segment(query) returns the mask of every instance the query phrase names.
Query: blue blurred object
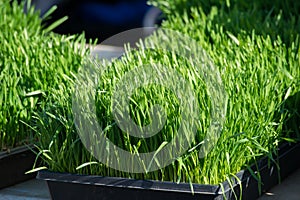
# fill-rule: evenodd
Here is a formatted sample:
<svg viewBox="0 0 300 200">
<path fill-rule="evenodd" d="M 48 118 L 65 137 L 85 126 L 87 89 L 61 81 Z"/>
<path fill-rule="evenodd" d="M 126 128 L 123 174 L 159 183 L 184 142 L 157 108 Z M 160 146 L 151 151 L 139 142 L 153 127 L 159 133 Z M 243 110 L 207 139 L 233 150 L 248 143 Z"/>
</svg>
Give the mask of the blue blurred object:
<svg viewBox="0 0 300 200">
<path fill-rule="evenodd" d="M 133 25 L 142 26 L 142 21 L 145 14 L 150 8 L 146 3 L 146 1 L 142 1 L 130 2 L 131 3 L 126 2 L 122 2 L 112 5 L 108 4 L 91 2 L 82 4 L 79 9 L 79 13 L 81 13 L 83 20 L 90 23 L 101 24 L 107 24 L 113 26 Z"/>
<path fill-rule="evenodd" d="M 50 6 L 54 4 L 58 5 L 58 10 L 54 14 L 52 19 L 47 22 L 50 23 L 64 16 L 69 16 L 69 20 L 54 30 L 55 32 L 63 34 L 75 34 L 84 31 L 87 38 L 97 38 L 100 42 L 113 35 L 126 30 L 134 28 L 143 27 L 145 23 L 145 16 L 150 17 L 159 17 L 152 14 L 146 14 L 154 8 L 146 4 L 147 0 L 92 0 L 85 1 L 81 0 L 54 0 L 50 1 L 40 0 L 35 0 L 34 3 L 43 14 Z M 159 12 L 150 12 L 158 15 Z M 148 20 L 149 21 L 153 22 L 156 20 Z M 148 22 L 146 26 L 150 26 Z"/>
</svg>

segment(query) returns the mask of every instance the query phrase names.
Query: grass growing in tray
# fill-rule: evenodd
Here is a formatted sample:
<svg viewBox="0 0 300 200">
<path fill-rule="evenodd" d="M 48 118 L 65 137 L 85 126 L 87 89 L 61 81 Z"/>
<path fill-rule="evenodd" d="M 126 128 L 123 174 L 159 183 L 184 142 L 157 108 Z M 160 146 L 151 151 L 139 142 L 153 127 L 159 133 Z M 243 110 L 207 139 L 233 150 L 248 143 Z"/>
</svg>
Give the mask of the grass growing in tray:
<svg viewBox="0 0 300 200">
<path fill-rule="evenodd" d="M 0 1 L 0 62 L 0 150 L 5 149 L 32 142 L 35 134 L 29 126 L 33 120 L 33 113 L 38 111 L 43 110 L 46 101 L 51 98 L 52 91 L 60 89 L 61 85 L 67 84 L 69 77 L 72 73 L 77 71 L 85 51 L 84 47 L 80 49 L 76 43 L 80 43 L 85 44 L 83 35 L 78 37 L 73 36 L 67 37 L 54 34 L 50 31 L 66 19 L 66 17 L 60 20 L 47 27 L 42 26 L 42 20 L 48 17 L 54 10 L 54 8 L 44 15 L 43 19 L 39 18 L 39 13 L 35 12 L 29 1 L 27 14 L 24 13 L 24 3 L 18 4 L 17 1 Z"/>
<path fill-rule="evenodd" d="M 217 144 L 209 154 L 203 159 L 198 158 L 199 145 L 206 133 L 210 120 L 210 101 L 204 89 L 205 85 L 201 77 L 194 70 L 188 61 L 179 56 L 173 56 L 164 52 L 140 50 L 115 61 L 100 78 L 101 82 L 96 97 L 98 119 L 109 138 L 116 144 L 129 151 L 146 152 L 160 146 L 163 142 L 168 141 L 173 137 L 180 123 L 180 112 L 176 98 L 173 94 L 161 87 L 153 85 L 136 90 L 130 102 L 131 114 L 138 124 L 146 124 L 150 121 L 147 109 L 156 102 L 161 103 L 168 110 L 167 123 L 158 136 L 150 139 L 142 139 L 130 138 L 117 127 L 111 113 L 111 96 L 113 88 L 124 74 L 135 67 L 151 63 L 160 63 L 167 67 L 176 69 L 185 77 L 189 78 L 194 77 L 192 88 L 196 91 L 201 111 L 201 124 L 198 128 L 196 139 L 191 147 L 192 151 L 187 152 L 170 165 L 160 170 L 144 174 L 131 174 L 113 170 L 96 161 L 83 146 L 75 129 L 73 121 L 70 97 L 75 88 L 60 85 L 61 89 L 54 91 L 55 101 L 47 106 L 45 110 L 38 115 L 35 128 L 41 135 L 39 139 L 40 156 L 44 161 L 48 169 L 55 171 L 146 179 L 180 182 L 189 182 L 207 184 L 217 184 L 227 179 L 240 170 L 248 167 L 262 156 L 267 155 L 273 160 L 272 153 L 276 151 L 279 143 L 285 140 L 296 141 L 299 136 L 297 131 L 291 131 L 285 128 L 287 120 L 292 116 L 297 116 L 299 104 L 297 93 L 300 89 L 299 80 L 300 75 L 299 24 L 299 12 L 285 12 L 295 9 L 291 3 L 282 5 L 276 1 L 271 7 L 262 5 L 257 1 L 245 4 L 234 1 L 192 1 L 188 2 L 183 0 L 171 1 L 160 0 L 151 2 L 160 6 L 166 14 L 167 20 L 163 22 L 162 27 L 177 30 L 195 39 L 198 43 L 209 55 L 219 70 L 228 96 L 226 120 L 220 137 Z M 149 39 L 155 45 L 159 47 L 158 39 L 151 35 Z"/>
</svg>

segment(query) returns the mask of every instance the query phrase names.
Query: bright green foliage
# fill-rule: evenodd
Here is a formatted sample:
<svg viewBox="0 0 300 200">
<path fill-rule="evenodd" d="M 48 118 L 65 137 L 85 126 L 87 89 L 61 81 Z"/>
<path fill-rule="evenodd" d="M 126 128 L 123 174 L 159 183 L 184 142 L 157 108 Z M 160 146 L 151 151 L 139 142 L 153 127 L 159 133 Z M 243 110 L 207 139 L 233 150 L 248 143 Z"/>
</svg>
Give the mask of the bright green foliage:
<svg viewBox="0 0 300 200">
<path fill-rule="evenodd" d="M 44 30 L 42 24 L 42 20 L 32 7 L 28 9 L 27 14 L 24 13 L 24 3 L 18 5 L 17 1 L 10 2 L 8 1 L 0 1 L 0 61 L 0 149 L 9 148 L 29 142 L 33 139 L 33 133 L 30 127 L 33 113 L 42 110 L 47 99 L 51 98 L 52 90 L 57 90 L 62 84 L 66 83 L 72 72 L 76 72 L 81 63 L 82 58 L 85 53 L 85 48 L 79 49 L 77 44 L 85 43 L 83 35 L 79 37 L 72 36 L 68 37 L 54 34 L 50 30 L 55 26 L 50 26 Z M 47 17 L 54 9 L 52 9 L 43 17 Z"/>
<path fill-rule="evenodd" d="M 168 110 L 168 123 L 157 137 L 147 140 L 138 140 L 129 137 L 118 128 L 112 117 L 111 110 L 111 96 L 114 85 L 119 81 L 121 76 L 134 67 L 144 64 L 158 62 L 168 67 L 177 69 L 186 78 L 196 77 L 192 84 L 198 96 L 198 100 L 201 110 L 201 124 L 198 128 L 197 136 L 192 147 L 193 151 L 189 151 L 169 166 L 157 171 L 146 174 L 130 174 L 113 170 L 96 161 L 83 147 L 74 127 L 71 112 L 71 101 L 68 95 L 72 94 L 73 88 L 62 87 L 53 94 L 56 98 L 55 103 L 47 107 L 47 110 L 38 116 L 37 127 L 41 134 L 40 143 L 41 155 L 50 170 L 77 173 L 127 177 L 144 179 L 167 180 L 178 182 L 189 182 L 209 184 L 216 184 L 226 179 L 240 170 L 248 166 L 264 155 L 268 155 L 272 161 L 272 153 L 276 151 L 279 143 L 285 140 L 297 140 L 296 129 L 292 131 L 285 127 L 290 123 L 295 125 L 292 120 L 286 123 L 290 116 L 297 116 L 299 101 L 298 93 L 300 89 L 299 79 L 300 75 L 299 24 L 299 13 L 291 11 L 291 15 L 287 15 L 287 11 L 295 9 L 298 4 L 285 4 L 283 15 L 277 7 L 273 8 L 273 13 L 257 1 L 252 4 L 218 1 L 188 1 L 180 0 L 174 1 L 158 0 L 156 4 L 160 6 L 167 15 L 167 20 L 163 22 L 163 27 L 179 31 L 184 34 L 197 40 L 199 45 L 207 52 L 219 70 L 229 98 L 228 103 L 226 121 L 218 143 L 208 156 L 202 159 L 198 157 L 199 149 L 198 145 L 206 134 L 209 123 L 210 100 L 205 91 L 202 78 L 193 70 L 188 61 L 180 57 L 157 51 L 153 52 L 142 50 L 129 54 L 121 59 L 114 62 L 100 79 L 99 90 L 96 99 L 99 122 L 111 140 L 125 149 L 134 152 L 146 152 L 153 148 L 158 148 L 162 142 L 167 141 L 172 137 L 180 122 L 179 112 L 176 97 L 163 88 L 153 85 L 146 88 L 137 90 L 131 101 L 131 114 L 138 124 L 146 124 L 150 122 L 148 110 L 154 103 L 162 103 Z M 160 45 L 152 35 L 149 39 L 156 45 Z M 271 4 L 281 6 L 278 0 Z"/>
</svg>

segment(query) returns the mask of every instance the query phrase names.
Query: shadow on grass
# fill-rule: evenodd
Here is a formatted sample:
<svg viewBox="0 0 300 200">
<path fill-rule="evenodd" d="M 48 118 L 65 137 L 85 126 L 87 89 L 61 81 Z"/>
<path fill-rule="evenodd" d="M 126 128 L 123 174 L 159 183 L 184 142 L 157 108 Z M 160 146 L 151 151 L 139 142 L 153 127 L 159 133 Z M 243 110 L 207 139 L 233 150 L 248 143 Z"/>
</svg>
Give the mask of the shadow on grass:
<svg viewBox="0 0 300 200">
<path fill-rule="evenodd" d="M 283 125 L 283 130 L 282 137 L 287 139 L 290 138 L 299 142 L 300 140 L 300 91 L 298 92 L 292 96 L 291 96 L 284 101 L 283 107 L 283 111 L 287 113 L 287 117 L 286 120 Z"/>
<path fill-rule="evenodd" d="M 239 0 L 191 0 L 187 2 L 182 0 L 176 0 L 170 4 L 171 8 L 167 8 L 162 5 L 162 10 L 172 17 L 172 12 L 176 12 L 182 14 L 188 10 L 188 14 L 191 8 L 196 8 L 201 10 L 208 16 L 213 10 L 217 8 L 217 14 L 213 16 L 212 24 L 220 24 L 225 30 L 230 32 L 234 35 L 238 35 L 239 33 L 244 32 L 251 36 L 251 35 L 254 30 L 256 34 L 262 35 L 263 37 L 270 36 L 272 40 L 280 39 L 284 43 L 289 46 L 296 40 L 300 31 L 300 1 L 290 0 L 255 0 L 251 1 Z M 193 18 L 191 13 L 188 17 Z M 297 41 L 294 44 L 299 45 Z"/>
</svg>

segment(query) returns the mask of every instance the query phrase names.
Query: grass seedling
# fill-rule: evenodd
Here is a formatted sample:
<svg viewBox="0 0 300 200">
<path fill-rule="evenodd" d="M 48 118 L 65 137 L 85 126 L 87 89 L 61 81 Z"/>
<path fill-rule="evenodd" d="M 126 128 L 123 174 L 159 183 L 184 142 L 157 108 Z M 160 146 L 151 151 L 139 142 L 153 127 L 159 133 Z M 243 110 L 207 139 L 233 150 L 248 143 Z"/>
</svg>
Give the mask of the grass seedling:
<svg viewBox="0 0 300 200">
<path fill-rule="evenodd" d="M 297 112 L 298 98 L 288 101 L 292 97 L 296 95 L 300 88 L 299 79 L 300 74 L 299 25 L 299 13 L 293 11 L 298 4 L 281 4 L 278 0 L 270 7 L 257 0 L 245 5 L 242 1 L 191 1 L 179 0 L 173 1 L 159 0 L 152 3 L 160 6 L 165 13 L 167 20 L 163 22 L 162 27 L 177 30 L 186 35 L 197 40 L 198 44 L 207 52 L 221 73 L 221 78 L 228 96 L 226 121 L 223 127 L 221 136 L 212 151 L 205 157 L 200 159 L 198 155 L 204 137 L 207 132 L 210 121 L 211 100 L 205 90 L 206 86 L 203 80 L 186 59 L 163 52 L 142 50 L 128 54 L 112 63 L 101 77 L 95 95 L 98 120 L 106 135 L 113 143 L 130 152 L 140 153 L 158 149 L 173 138 L 181 122 L 180 111 L 176 97 L 172 92 L 163 87 L 152 85 L 137 89 L 130 98 L 130 114 L 138 125 L 148 125 L 151 121 L 149 111 L 154 104 L 161 104 L 167 112 L 167 122 L 161 131 L 152 138 L 137 139 L 120 130 L 112 117 L 111 102 L 114 87 L 123 76 L 134 67 L 154 63 L 159 63 L 171 69 L 176 69 L 182 76 L 191 81 L 191 86 L 196 92 L 200 110 L 200 124 L 197 128 L 197 135 L 189 151 L 168 166 L 159 170 L 143 174 L 128 173 L 112 169 L 97 161 L 83 146 L 76 131 L 73 121 L 71 95 L 74 91 L 74 87 L 60 84 L 58 89 L 52 91 L 53 101 L 35 117 L 36 121 L 36 129 L 41 135 L 38 146 L 45 153 L 41 155 L 49 170 L 64 172 L 156 180 L 208 184 L 218 184 L 223 181 L 231 179 L 233 174 L 248 167 L 261 157 L 265 155 L 271 155 L 282 141 L 298 141 L 297 137 L 289 132 L 285 128 L 288 119 Z M 155 36 L 150 36 L 149 40 L 159 48 L 160 44 Z"/>
<path fill-rule="evenodd" d="M 81 64 L 82 57 L 86 54 L 84 48 L 79 49 L 78 44 L 85 43 L 84 36 L 63 36 L 52 33 L 51 30 L 62 22 L 62 19 L 47 28 L 42 25 L 43 18 L 38 17 L 40 16 L 28 2 L 27 9 L 27 14 L 23 12 L 25 7 L 24 2 L 20 4 L 16 1 L 0 1 L 0 10 L 1 14 L 0 19 L 0 40 L 1 44 L 0 57 L 0 82 L 1 86 L 0 91 L 0 150 L 6 149 L 36 141 L 36 137 L 34 132 L 30 127 L 34 120 L 32 117 L 34 112 L 43 110 L 46 103 L 51 97 L 52 91 L 60 89 L 61 85 L 69 82 L 68 77 L 71 76 L 71 72 L 75 73 Z M 55 9 L 51 9 L 44 17 L 48 17 Z"/>
</svg>

